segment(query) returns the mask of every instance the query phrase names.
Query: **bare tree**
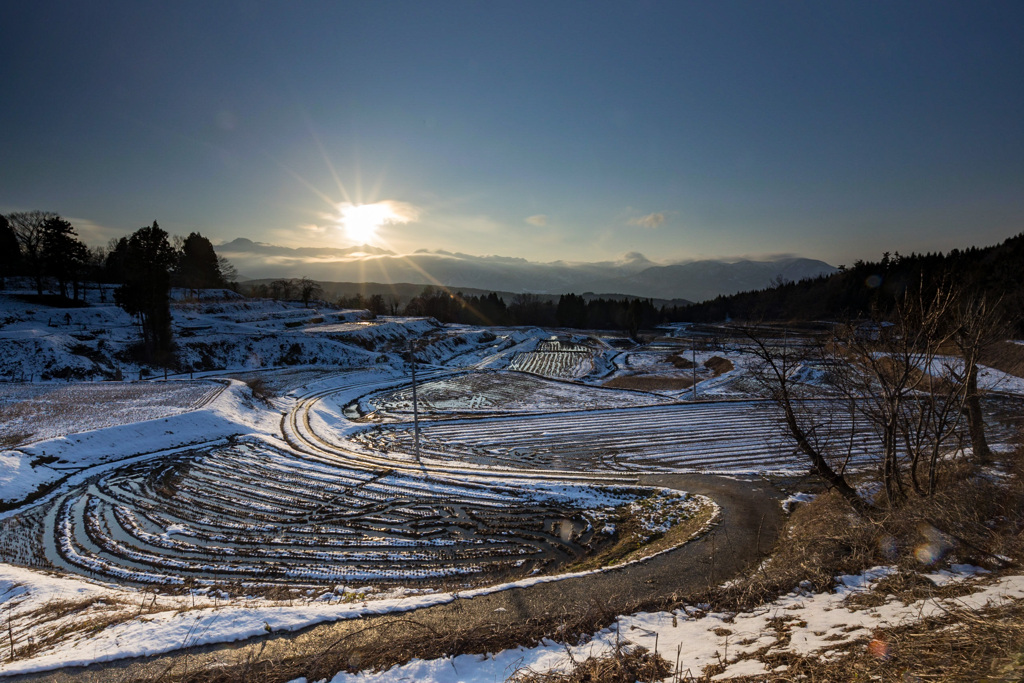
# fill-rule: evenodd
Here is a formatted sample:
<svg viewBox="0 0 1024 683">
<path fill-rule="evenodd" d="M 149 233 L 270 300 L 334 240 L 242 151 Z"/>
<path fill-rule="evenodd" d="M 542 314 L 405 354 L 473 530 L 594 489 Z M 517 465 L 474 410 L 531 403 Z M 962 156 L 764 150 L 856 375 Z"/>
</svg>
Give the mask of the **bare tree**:
<svg viewBox="0 0 1024 683">
<path fill-rule="evenodd" d="M 5 278 L 16 273 L 21 264 L 21 248 L 17 237 L 6 217 L 0 214 L 0 289 L 4 289 L 6 285 Z"/>
<path fill-rule="evenodd" d="M 295 293 L 295 284 L 293 280 L 285 279 L 278 279 L 271 282 L 269 286 L 271 297 L 276 300 L 289 300 L 293 298 Z"/>
<path fill-rule="evenodd" d="M 308 307 L 310 301 L 315 298 L 322 296 L 323 292 L 321 285 L 307 277 L 303 277 L 298 284 L 299 295 L 300 299 L 303 303 L 304 307 Z"/>
<path fill-rule="evenodd" d="M 816 473 L 860 510 L 867 507 L 846 480 L 845 471 L 856 442 L 861 450 L 874 455 L 889 507 L 903 505 L 911 490 L 918 496 L 934 495 L 943 454 L 960 448 L 965 441 L 963 411 L 969 392 L 963 361 L 942 354 L 962 325 L 950 325 L 956 314 L 958 297 L 953 288 L 944 285 L 927 295 L 919 292 L 906 294 L 888 320 L 877 317 L 865 323 L 836 326 L 830 338 L 795 343 L 786 337 L 774 341 L 755 328 L 744 329 L 764 367 L 759 375 L 773 400 L 782 408 L 786 431 L 810 460 Z M 806 391 L 796 379 L 800 365 L 814 364 L 829 370 L 831 396 L 813 402 L 803 398 Z"/>
<path fill-rule="evenodd" d="M 963 373 L 957 378 L 964 386 L 967 417 L 972 448 L 975 457 L 980 463 L 991 462 L 992 454 L 985 435 L 984 417 L 981 405 L 981 393 L 978 386 L 978 365 L 982 355 L 990 346 L 1004 337 L 1007 332 L 1007 325 L 1001 309 L 1001 298 L 993 302 L 983 296 L 963 296 L 954 308 L 951 322 L 953 329 L 951 337 L 963 359 Z"/>
<path fill-rule="evenodd" d="M 823 481 L 846 499 L 855 509 L 863 511 L 869 507 L 846 478 L 845 472 L 850 456 L 850 449 L 836 448 L 836 430 L 831 427 L 835 421 L 827 411 L 808 409 L 808 405 L 801 395 L 799 384 L 795 379 L 796 370 L 810 360 L 822 358 L 826 352 L 825 346 L 820 339 L 804 344 L 797 343 L 784 333 L 781 339 L 770 337 L 756 327 L 744 327 L 739 330 L 752 344 L 751 350 L 762 363 L 755 376 L 774 402 L 782 411 L 785 429 L 798 448 L 811 462 L 812 469 Z"/>
<path fill-rule="evenodd" d="M 45 263 L 43 251 L 43 244 L 45 232 L 44 227 L 49 220 L 58 218 L 57 214 L 43 211 L 14 212 L 7 215 L 7 219 L 21 247 L 22 258 L 35 281 L 38 296 L 43 296 L 43 278 L 45 274 Z"/>
<path fill-rule="evenodd" d="M 224 256 L 218 255 L 217 258 L 218 267 L 224 284 L 229 287 L 236 285 L 239 276 L 236 267 Z"/>
<path fill-rule="evenodd" d="M 874 428 L 881 441 L 881 472 L 888 504 L 895 507 L 907 498 L 907 483 L 919 494 L 925 493 L 919 482 L 919 468 L 926 461 L 928 465 L 929 494 L 934 492 L 938 459 L 951 443 L 959 440 L 961 411 L 965 395 L 962 382 L 955 381 L 955 364 L 946 361 L 941 352 L 951 339 L 950 322 L 957 296 L 953 288 L 943 283 L 929 296 L 919 290 L 905 294 L 888 321 L 875 317 L 869 324 L 873 334 L 863 334 L 845 327 L 838 342 L 845 352 L 849 371 L 843 374 L 842 388 Z"/>
</svg>

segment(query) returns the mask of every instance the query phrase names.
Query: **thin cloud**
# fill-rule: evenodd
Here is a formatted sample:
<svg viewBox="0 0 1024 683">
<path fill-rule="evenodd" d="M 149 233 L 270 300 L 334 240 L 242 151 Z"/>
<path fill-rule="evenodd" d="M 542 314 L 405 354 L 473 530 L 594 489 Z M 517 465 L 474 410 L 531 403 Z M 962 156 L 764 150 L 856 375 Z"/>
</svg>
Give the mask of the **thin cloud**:
<svg viewBox="0 0 1024 683">
<path fill-rule="evenodd" d="M 345 223 L 347 217 L 351 216 L 354 212 L 368 216 L 379 225 L 397 225 L 417 222 L 424 212 L 420 207 L 408 202 L 392 200 L 382 200 L 377 202 L 357 204 L 348 201 L 337 203 L 335 211 L 322 213 L 318 216 L 327 223 L 336 225 Z"/>
<path fill-rule="evenodd" d="M 87 244 L 102 245 L 106 245 L 110 238 L 119 238 L 127 235 L 124 230 L 101 225 L 91 220 L 81 218 L 69 217 L 67 219 L 74 227 L 81 240 Z"/>
<path fill-rule="evenodd" d="M 548 220 L 546 215 L 542 214 L 530 216 L 525 219 L 526 223 L 539 227 L 546 227 L 548 224 Z"/>
<path fill-rule="evenodd" d="M 665 212 L 658 212 L 631 219 L 627 222 L 631 225 L 652 229 L 656 229 L 664 223 L 666 219 L 666 215 Z"/>
</svg>

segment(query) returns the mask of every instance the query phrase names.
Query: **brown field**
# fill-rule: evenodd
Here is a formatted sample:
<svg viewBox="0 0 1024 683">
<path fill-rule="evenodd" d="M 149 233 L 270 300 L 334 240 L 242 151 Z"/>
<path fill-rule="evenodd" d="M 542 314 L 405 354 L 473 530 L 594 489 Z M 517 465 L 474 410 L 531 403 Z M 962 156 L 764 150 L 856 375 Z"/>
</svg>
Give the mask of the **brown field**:
<svg viewBox="0 0 1024 683">
<path fill-rule="evenodd" d="M 733 363 L 727 359 L 715 356 L 706 361 L 704 365 L 715 373 L 715 377 L 735 369 Z"/>
<path fill-rule="evenodd" d="M 649 391 L 682 390 L 693 385 L 692 377 L 677 377 L 658 375 L 631 375 L 614 378 L 605 382 L 603 387 Z"/>
<path fill-rule="evenodd" d="M 1024 346 L 1011 341 L 1004 341 L 992 345 L 982 353 L 981 363 L 1001 371 L 1019 377 L 1024 377 Z"/>
</svg>

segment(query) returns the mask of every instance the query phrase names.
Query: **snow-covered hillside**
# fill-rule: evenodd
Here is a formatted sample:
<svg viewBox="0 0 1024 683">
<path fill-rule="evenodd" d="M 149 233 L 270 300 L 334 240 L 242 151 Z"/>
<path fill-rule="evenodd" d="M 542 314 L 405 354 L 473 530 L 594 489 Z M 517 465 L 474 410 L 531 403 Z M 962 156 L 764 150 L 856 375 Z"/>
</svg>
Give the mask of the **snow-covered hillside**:
<svg viewBox="0 0 1024 683">
<path fill-rule="evenodd" d="M 320 302 L 307 308 L 296 302 L 245 299 L 227 290 L 201 291 L 198 299 L 186 298 L 190 293 L 176 290 L 172 310 L 176 355 L 175 366 L 166 372 L 171 376 L 313 364 L 334 369 L 381 365 L 399 367 L 411 339 L 427 338 L 417 354 L 421 361 L 440 364 L 464 356 L 463 362 L 479 362 L 512 345 L 523 341 L 521 333 L 498 335 L 476 329 L 446 329 L 431 319 L 390 317 L 374 319 L 367 311 L 340 309 Z M 88 305 L 78 308 L 58 308 L 32 303 L 27 290 L 10 290 L 0 293 L 0 381 L 88 380 L 139 379 L 164 375 L 164 368 L 146 367 L 137 351 L 141 333 L 132 317 L 113 304 L 112 288 L 90 290 L 86 296 Z"/>
</svg>

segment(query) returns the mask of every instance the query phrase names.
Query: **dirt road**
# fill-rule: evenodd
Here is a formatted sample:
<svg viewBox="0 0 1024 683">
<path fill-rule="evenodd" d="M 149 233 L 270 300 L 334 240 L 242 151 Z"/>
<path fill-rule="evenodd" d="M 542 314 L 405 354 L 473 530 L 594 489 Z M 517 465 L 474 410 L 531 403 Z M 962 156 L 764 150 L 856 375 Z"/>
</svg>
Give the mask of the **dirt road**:
<svg viewBox="0 0 1024 683">
<path fill-rule="evenodd" d="M 363 647 L 392 638 L 404 643 L 403 655 L 434 656 L 429 645 L 417 646 L 417 636 L 436 645 L 441 634 L 457 634 L 494 633 L 527 623 L 549 630 L 551 636 L 568 615 L 578 615 L 597 608 L 608 614 L 620 613 L 644 602 L 653 607 L 666 600 L 681 599 L 724 581 L 755 565 L 773 545 L 781 525 L 780 496 L 762 481 L 699 475 L 667 475 L 642 476 L 640 484 L 663 486 L 705 495 L 721 505 L 721 516 L 716 526 L 702 537 L 682 547 L 640 563 L 592 575 L 504 591 L 401 614 L 369 617 L 313 626 L 295 633 L 281 634 L 144 658 L 128 659 L 78 668 L 7 678 L 11 681 L 46 681 L 51 683 L 171 680 L 187 672 L 220 670 L 226 673 L 258 662 L 284 672 L 286 663 L 291 677 L 305 675 L 320 653 L 327 651 L 342 661 L 357 663 Z"/>
</svg>

